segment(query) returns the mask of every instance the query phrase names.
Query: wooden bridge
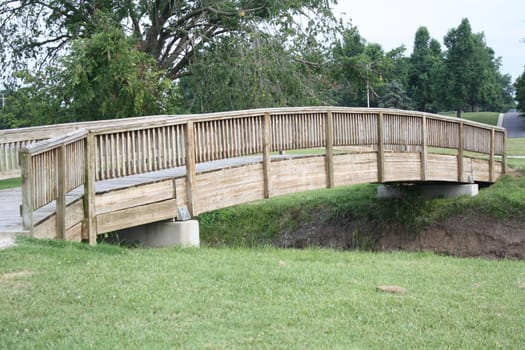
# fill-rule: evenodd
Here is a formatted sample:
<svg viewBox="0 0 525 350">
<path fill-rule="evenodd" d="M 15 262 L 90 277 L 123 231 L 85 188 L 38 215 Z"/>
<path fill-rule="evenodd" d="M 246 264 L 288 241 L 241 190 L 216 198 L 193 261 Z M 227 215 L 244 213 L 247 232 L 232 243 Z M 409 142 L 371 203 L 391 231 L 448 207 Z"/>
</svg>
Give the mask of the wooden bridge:
<svg viewBox="0 0 525 350">
<path fill-rule="evenodd" d="M 325 107 L 300 108 L 263 109 L 198 115 L 158 116 L 18 129 L 0 131 L 0 178 L 22 176 L 22 189 L 0 191 L 0 232 L 20 232 L 39 238 L 84 239 L 95 245 L 97 235 L 143 224 L 175 218 L 179 207 L 186 206 L 193 215 L 220 208 L 290 193 L 362 183 L 416 182 L 493 183 L 506 169 L 505 130 L 501 128 L 432 114 L 399 110 Z"/>
</svg>

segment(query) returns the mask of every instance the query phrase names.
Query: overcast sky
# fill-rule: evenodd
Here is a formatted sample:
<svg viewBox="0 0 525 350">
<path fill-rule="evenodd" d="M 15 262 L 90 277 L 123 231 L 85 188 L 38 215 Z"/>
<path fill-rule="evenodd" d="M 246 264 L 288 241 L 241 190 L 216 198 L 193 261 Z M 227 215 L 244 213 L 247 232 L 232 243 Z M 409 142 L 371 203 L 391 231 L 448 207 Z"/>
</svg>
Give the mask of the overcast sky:
<svg viewBox="0 0 525 350">
<path fill-rule="evenodd" d="M 525 43 L 521 41 L 525 36 L 525 0 L 338 0 L 339 4 L 335 7 L 335 11 L 338 16 L 345 12 L 344 19 L 350 19 L 352 24 L 358 28 L 361 36 L 369 42 L 379 44 L 387 51 L 404 44 L 408 50 L 407 54 L 411 52 L 416 31 L 421 26 L 426 26 L 432 37 L 443 43 L 443 38 L 451 28 L 456 28 L 463 18 L 468 18 L 474 33 L 484 32 L 487 45 L 493 49 L 497 57 L 502 57 L 502 66 L 500 71 L 505 74 L 510 74 L 514 80 L 524 72 L 525 62 Z"/>
</svg>

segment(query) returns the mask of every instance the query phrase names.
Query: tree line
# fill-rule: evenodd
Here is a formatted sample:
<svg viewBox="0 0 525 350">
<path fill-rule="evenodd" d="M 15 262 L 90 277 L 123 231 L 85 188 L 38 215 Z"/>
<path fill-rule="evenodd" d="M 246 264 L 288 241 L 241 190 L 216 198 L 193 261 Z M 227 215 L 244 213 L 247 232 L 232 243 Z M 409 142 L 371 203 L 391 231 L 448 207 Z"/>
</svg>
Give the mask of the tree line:
<svg viewBox="0 0 525 350">
<path fill-rule="evenodd" d="M 514 87 L 519 98 L 525 89 L 523 76 L 513 85 L 511 77 L 500 73 L 501 60 L 486 43 L 483 33 L 473 33 L 468 19 L 463 19 L 457 28 L 450 29 L 441 44 L 431 36 L 426 27 L 420 27 L 415 34 L 412 53 L 408 55 L 404 45 L 386 52 L 380 44 L 367 42 L 355 27 L 336 18 L 330 9 L 336 0 L 202 0 L 196 1 L 154 0 L 57 0 L 46 2 L 38 0 L 0 0 L 0 62 L 4 87 L 0 120 L 0 129 L 65 122 L 129 117 L 138 115 L 209 112 L 266 107 L 318 105 L 389 107 L 433 112 L 454 110 L 460 117 L 462 111 L 502 111 L 514 107 Z"/>
</svg>

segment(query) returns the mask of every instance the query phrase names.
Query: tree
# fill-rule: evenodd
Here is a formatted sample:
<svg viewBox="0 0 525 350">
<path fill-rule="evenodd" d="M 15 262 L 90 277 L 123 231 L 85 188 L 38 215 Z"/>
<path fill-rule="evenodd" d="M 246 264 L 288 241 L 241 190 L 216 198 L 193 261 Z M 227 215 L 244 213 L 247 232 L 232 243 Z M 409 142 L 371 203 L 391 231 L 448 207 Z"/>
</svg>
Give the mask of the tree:
<svg viewBox="0 0 525 350">
<path fill-rule="evenodd" d="M 330 104 L 328 93 L 330 89 L 330 82 L 327 78 L 327 55 L 330 39 L 338 30 L 338 26 L 331 22 L 321 24 L 311 19 L 306 30 L 290 39 L 287 35 L 279 32 L 271 33 L 262 32 L 255 27 L 249 28 L 249 23 L 245 24 L 243 30 L 247 35 L 225 34 L 196 53 L 188 69 L 189 74 L 180 80 L 184 95 L 187 109 L 195 113 L 266 107 L 312 105 Z"/>
<path fill-rule="evenodd" d="M 408 109 L 412 109 L 411 101 L 406 92 L 401 84 L 394 80 L 386 85 L 387 93 L 379 99 L 379 107 L 385 108 Z"/>
<path fill-rule="evenodd" d="M 296 61 L 288 50 L 284 47 L 278 37 L 258 33 L 248 37 L 231 36 L 224 37 L 209 49 L 195 56 L 195 61 L 189 68 L 190 75 L 182 78 L 181 82 L 185 95 L 188 109 L 196 113 L 266 107 L 310 105 L 324 104 L 323 97 L 319 95 L 315 85 L 317 77 L 304 69 L 303 63 Z"/>
<path fill-rule="evenodd" d="M 294 31 L 293 18 L 313 12 L 316 17 L 331 16 L 329 5 L 336 0 L 193 0 L 185 1 L 163 0 L 131 0 L 127 1 L 105 0 L 59 0 L 51 1 L 29 0 L 0 0 L 0 58 L 5 72 L 7 66 L 16 69 L 25 68 L 29 59 L 41 66 L 52 62 L 70 48 L 74 40 L 88 38 L 97 31 L 98 14 L 111 15 L 115 22 L 119 24 L 127 35 L 134 37 L 137 41 L 136 50 L 150 55 L 156 59 L 159 67 L 166 72 L 166 76 L 173 80 L 185 75 L 193 56 L 208 43 L 227 33 L 239 33 L 243 31 L 242 23 L 250 20 L 255 26 L 264 23 L 271 23 L 288 31 Z"/>
<path fill-rule="evenodd" d="M 444 104 L 456 110 L 459 118 L 463 109 L 469 109 L 473 111 L 478 111 L 484 108 L 487 109 L 502 110 L 509 98 L 508 94 L 509 90 L 507 79 L 499 73 L 500 59 L 494 57 L 494 51 L 486 45 L 483 33 L 473 34 L 468 19 L 463 19 L 458 28 L 450 30 L 445 38 L 445 44 L 447 48 L 444 61 L 441 80 Z"/>
<path fill-rule="evenodd" d="M 428 111 L 437 112 L 437 104 L 435 92 L 435 85 L 437 78 L 437 73 L 442 60 L 441 48 L 439 42 L 431 37 L 426 27 L 420 27 L 416 32 L 414 42 L 414 48 L 409 60 L 410 62 L 408 85 L 408 92 L 412 100 L 413 105 L 416 110 L 423 111 Z"/>
<path fill-rule="evenodd" d="M 515 90 L 516 88 L 516 93 L 515 98 L 518 103 L 516 108 L 520 111 L 525 112 L 525 72 L 519 76 L 514 84 Z"/>
<path fill-rule="evenodd" d="M 139 115 L 174 112 L 177 98 L 176 89 L 171 80 L 164 78 L 155 61 L 151 56 L 135 50 L 136 42 L 131 38 L 127 38 L 122 30 L 111 21 L 100 18 L 97 31 L 89 38 L 73 41 L 70 53 L 62 58 L 55 64 L 37 72 L 21 71 L 16 75 L 22 82 L 21 86 L 12 86 L 8 109 L 0 112 L 5 125 L 16 126 L 37 125 L 61 122 L 129 117 Z"/>
<path fill-rule="evenodd" d="M 469 89 L 472 79 L 476 74 L 475 68 L 472 63 L 473 57 L 475 52 L 474 47 L 474 42 L 471 27 L 468 19 L 463 19 L 461 23 L 457 28 L 449 30 L 444 39 L 445 46 L 447 47 L 444 63 L 445 84 L 442 88 L 448 105 L 454 109 L 458 118 L 461 117 L 461 113 L 464 106 L 468 104 L 469 96 Z"/>
</svg>

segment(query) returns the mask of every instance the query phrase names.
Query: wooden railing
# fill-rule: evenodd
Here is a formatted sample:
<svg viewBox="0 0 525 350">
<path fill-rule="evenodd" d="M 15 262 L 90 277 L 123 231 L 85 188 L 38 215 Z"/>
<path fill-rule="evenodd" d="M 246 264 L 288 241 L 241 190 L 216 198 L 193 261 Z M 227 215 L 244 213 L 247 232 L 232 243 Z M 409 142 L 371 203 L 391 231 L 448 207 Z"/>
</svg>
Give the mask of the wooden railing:
<svg viewBox="0 0 525 350">
<path fill-rule="evenodd" d="M 87 130 L 81 129 L 64 136 L 28 145 L 20 150 L 20 162 L 22 170 L 22 213 L 24 229 L 31 231 L 34 225 L 33 216 L 34 211 L 56 200 L 56 209 L 59 237 L 63 237 L 65 230 L 66 193 L 85 184 L 85 168 L 86 160 L 85 153 Z"/>
<path fill-rule="evenodd" d="M 61 136 L 83 128 L 88 129 L 94 127 L 101 127 L 115 124 L 116 120 L 103 120 L 98 121 L 71 123 L 21 128 L 17 129 L 12 129 L 0 130 L 0 179 L 20 177 L 20 168 L 19 151 L 26 146 L 33 143 Z M 125 119 L 125 123 L 165 119 L 169 116 L 154 116 L 129 118 Z"/>
<path fill-rule="evenodd" d="M 447 148 L 456 150 L 458 166 L 457 182 L 465 182 L 462 165 L 464 152 L 472 152 L 489 159 L 489 182 L 495 181 L 494 165 L 498 156 L 505 170 L 505 130 L 501 128 L 432 114 L 397 110 L 321 107 L 298 108 L 268 109 L 197 115 L 148 117 L 109 121 L 99 124 L 83 125 L 87 128 L 63 136 L 26 146 L 20 151 L 23 185 L 23 220 L 25 229 L 31 231 L 34 225 L 33 212 L 55 200 L 57 204 L 57 221 L 61 238 L 65 231 L 65 194 L 74 188 L 84 186 L 83 205 L 90 242 L 94 242 L 97 232 L 93 230 L 95 206 L 95 182 L 182 166 L 186 168 L 188 207 L 193 213 L 194 200 L 193 195 L 197 163 L 258 154 L 263 154 L 264 192 L 266 197 L 270 196 L 269 169 L 271 152 L 316 148 L 324 148 L 328 186 L 333 187 L 333 161 L 334 147 L 365 147 L 377 153 L 377 182 L 384 182 L 385 153 L 393 151 L 421 152 L 421 180 L 425 181 L 425 173 L 429 148 Z"/>
</svg>

